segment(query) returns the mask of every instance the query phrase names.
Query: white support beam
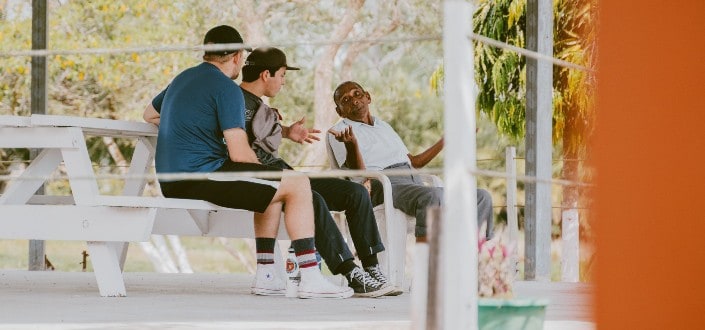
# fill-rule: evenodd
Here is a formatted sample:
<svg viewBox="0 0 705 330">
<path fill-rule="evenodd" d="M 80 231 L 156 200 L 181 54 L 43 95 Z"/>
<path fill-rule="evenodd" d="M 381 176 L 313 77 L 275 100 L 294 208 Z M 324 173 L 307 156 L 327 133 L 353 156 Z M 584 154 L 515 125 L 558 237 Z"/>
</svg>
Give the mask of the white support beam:
<svg viewBox="0 0 705 330">
<path fill-rule="evenodd" d="M 566 282 L 580 282 L 579 271 L 580 262 L 579 217 L 579 213 L 577 209 L 567 209 L 562 211 L 562 238 L 561 281 Z"/>
<path fill-rule="evenodd" d="M 101 296 L 106 297 L 126 297 L 126 290 L 119 262 L 119 257 L 113 245 L 108 242 L 96 241 L 88 241 L 87 244 L 91 258 L 98 287 Z"/>
<path fill-rule="evenodd" d="M 17 180 L 11 181 L 0 198 L 0 205 L 24 204 L 29 200 L 46 181 L 44 178 L 49 177 L 52 172 L 57 168 L 61 161 L 61 155 L 59 149 L 43 149 L 27 168 L 20 176 Z M 0 133 L 0 137 L 4 136 Z"/>
<path fill-rule="evenodd" d="M 128 172 L 128 176 L 133 176 L 137 177 L 142 176 L 141 178 L 136 178 L 126 179 L 124 188 L 122 194 L 128 196 L 141 196 L 148 180 L 144 176 L 149 173 L 149 169 L 153 162 L 154 158 L 154 152 L 156 144 L 156 137 L 140 137 L 137 141 Z"/>
<path fill-rule="evenodd" d="M 145 137 L 143 136 L 138 138 L 127 175 L 130 176 L 143 176 L 140 178 L 127 178 L 125 182 L 122 194 L 128 196 L 141 196 L 146 186 L 148 180 L 144 175 L 148 174 L 150 165 L 153 163 L 155 146 L 156 146 L 156 137 Z M 120 268 L 124 270 L 124 266 L 129 246 L 129 242 L 114 242 L 113 246 L 116 250 L 119 258 Z"/>
<path fill-rule="evenodd" d="M 68 127 L 60 131 L 66 131 L 67 135 L 74 141 L 76 148 L 72 149 L 63 148 L 61 152 L 69 179 L 70 186 L 77 205 L 90 205 L 90 200 L 100 195 L 98 186 L 88 151 L 85 142 L 85 138 L 81 129 L 76 127 Z"/>
<path fill-rule="evenodd" d="M 445 75 L 444 88 L 444 116 L 445 138 L 444 168 L 445 182 L 443 221 L 440 234 L 440 267 L 436 268 L 440 282 L 438 286 L 441 297 L 437 300 L 442 314 L 436 327 L 443 329 L 478 329 L 477 305 L 477 224 L 476 181 L 469 171 L 476 169 L 475 113 L 474 72 L 473 48 L 469 38 L 472 32 L 472 20 L 473 6 L 465 1 L 455 0 L 446 0 L 444 4 L 444 21 L 443 38 Z"/>
<path fill-rule="evenodd" d="M 516 147 L 507 147 L 505 151 L 505 163 L 507 179 L 506 186 L 507 221 L 509 232 L 509 240 L 515 247 L 511 254 L 511 264 L 514 267 L 515 277 L 518 273 L 518 231 L 517 186 Z"/>
</svg>

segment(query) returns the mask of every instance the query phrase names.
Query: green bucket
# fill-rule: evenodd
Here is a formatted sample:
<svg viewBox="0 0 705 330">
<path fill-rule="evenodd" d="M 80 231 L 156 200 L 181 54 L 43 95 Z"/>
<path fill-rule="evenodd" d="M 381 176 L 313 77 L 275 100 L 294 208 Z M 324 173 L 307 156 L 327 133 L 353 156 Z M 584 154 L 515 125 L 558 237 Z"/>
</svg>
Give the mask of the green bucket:
<svg viewBox="0 0 705 330">
<path fill-rule="evenodd" d="M 512 299 L 500 299 L 482 298 L 478 300 L 478 321 L 480 330 L 543 330 L 546 307 L 549 301 L 545 299 L 530 299 L 526 298 Z"/>
</svg>

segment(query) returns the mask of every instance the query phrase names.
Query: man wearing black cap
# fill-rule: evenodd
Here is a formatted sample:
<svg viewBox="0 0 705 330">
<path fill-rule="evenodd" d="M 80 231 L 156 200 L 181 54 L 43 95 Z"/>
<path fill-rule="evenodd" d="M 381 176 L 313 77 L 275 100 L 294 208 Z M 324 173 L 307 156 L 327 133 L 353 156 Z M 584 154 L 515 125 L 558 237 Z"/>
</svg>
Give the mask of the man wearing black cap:
<svg viewBox="0 0 705 330">
<path fill-rule="evenodd" d="M 260 163 L 248 143 L 245 127 L 244 101 L 242 91 L 233 80 L 238 76 L 244 60 L 244 51 L 242 45 L 230 48 L 208 49 L 203 57 L 204 62 L 177 75 L 167 87 L 152 100 L 145 110 L 144 119 L 159 126 L 155 159 L 157 173 L 200 173 L 236 171 L 269 171 L 278 170 Z M 283 176 L 280 182 L 255 179 L 240 179 L 236 181 L 191 180 L 159 180 L 164 197 L 205 200 L 224 207 L 255 211 L 255 231 L 257 250 L 257 272 L 253 285 L 253 293 L 263 295 L 282 295 L 287 291 L 283 279 L 274 282 L 274 247 L 282 206 L 286 207 L 285 222 L 301 271 L 301 278 L 298 290 L 298 298 L 346 298 L 352 296 L 353 290 L 330 283 L 321 274 L 316 261 L 314 241 L 314 226 L 311 191 L 308 178 L 291 171 Z M 243 40 L 237 30 L 229 26 L 222 25 L 209 30 L 204 39 L 206 45 L 242 44 Z"/>
<path fill-rule="evenodd" d="M 368 192 L 362 185 L 350 181 L 334 178 L 313 178 L 310 180 L 313 193 L 316 246 L 333 274 L 343 274 L 347 279 L 350 287 L 354 289 L 356 296 L 371 297 L 400 294 L 382 273 L 376 255 L 384 249 L 377 226 Z M 248 140 L 262 164 L 286 170 L 293 168 L 278 156 L 278 149 L 282 136 L 298 143 L 311 143 L 320 139 L 315 135 L 321 131 L 304 127 L 304 118 L 288 126 L 281 125 L 279 112 L 263 102 L 261 96 L 274 97 L 285 83 L 286 70 L 300 70 L 288 65 L 285 54 L 277 48 L 257 48 L 249 55 L 243 68 L 243 81 L 241 85 L 245 99 L 245 115 Z M 352 238 L 363 267 L 356 266 L 354 258 L 343 237 L 330 214 L 330 210 L 345 211 Z"/>
</svg>

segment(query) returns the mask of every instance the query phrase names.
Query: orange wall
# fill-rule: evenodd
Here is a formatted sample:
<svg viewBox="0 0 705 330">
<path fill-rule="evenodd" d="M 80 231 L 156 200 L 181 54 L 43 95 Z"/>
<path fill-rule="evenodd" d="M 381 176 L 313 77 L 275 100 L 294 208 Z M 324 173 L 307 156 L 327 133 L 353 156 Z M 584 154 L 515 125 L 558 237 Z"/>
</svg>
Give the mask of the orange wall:
<svg viewBox="0 0 705 330">
<path fill-rule="evenodd" d="M 596 225 L 598 250 L 596 274 L 596 318 L 598 329 L 705 329 L 705 208 L 699 205 L 705 205 L 705 0 L 601 0 L 600 4 L 597 132 L 592 151 L 597 168 Z"/>
</svg>

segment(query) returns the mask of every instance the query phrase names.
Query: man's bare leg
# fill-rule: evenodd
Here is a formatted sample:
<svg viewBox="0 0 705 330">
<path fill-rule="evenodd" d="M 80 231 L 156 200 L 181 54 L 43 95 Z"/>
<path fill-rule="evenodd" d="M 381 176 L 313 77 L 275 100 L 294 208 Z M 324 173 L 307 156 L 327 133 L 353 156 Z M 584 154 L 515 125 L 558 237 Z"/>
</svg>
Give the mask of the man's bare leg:
<svg viewBox="0 0 705 330">
<path fill-rule="evenodd" d="M 335 285 L 325 279 L 317 266 L 314 242 L 314 227 L 312 193 L 308 177 L 294 172 L 287 172 L 282 179 L 278 189 L 265 213 L 255 214 L 255 231 L 258 242 L 270 242 L 273 253 L 274 240 L 277 233 L 283 204 L 286 210 L 284 217 L 286 228 L 295 251 L 301 274 L 301 279 L 298 290 L 298 298 L 347 298 L 353 295 L 352 289 Z M 261 256 L 258 250 L 258 269 L 252 289 L 253 294 L 276 295 L 282 294 L 287 288 L 281 284 L 281 279 L 276 279 L 273 270 L 273 263 L 266 265 L 259 262 Z"/>
</svg>

